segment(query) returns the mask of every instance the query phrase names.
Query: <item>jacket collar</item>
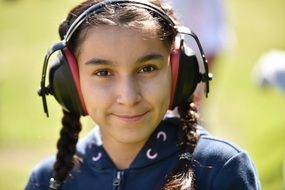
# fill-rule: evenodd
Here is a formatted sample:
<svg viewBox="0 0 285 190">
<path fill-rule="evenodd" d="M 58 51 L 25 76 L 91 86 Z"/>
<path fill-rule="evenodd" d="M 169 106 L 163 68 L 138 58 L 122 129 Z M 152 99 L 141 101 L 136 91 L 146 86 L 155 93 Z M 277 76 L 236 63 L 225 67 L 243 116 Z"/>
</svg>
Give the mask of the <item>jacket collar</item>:
<svg viewBox="0 0 285 190">
<path fill-rule="evenodd" d="M 177 143 L 179 119 L 177 118 L 165 118 L 159 125 L 150 137 L 139 153 L 130 165 L 129 169 L 134 169 L 146 167 L 167 158 L 172 155 L 177 153 L 179 149 L 178 148 Z M 89 165 L 96 170 L 110 170 L 116 169 L 114 164 L 109 157 L 102 145 L 99 128 L 95 127 L 87 136 L 78 143 L 77 148 L 80 154 L 83 158 L 83 162 Z"/>
</svg>

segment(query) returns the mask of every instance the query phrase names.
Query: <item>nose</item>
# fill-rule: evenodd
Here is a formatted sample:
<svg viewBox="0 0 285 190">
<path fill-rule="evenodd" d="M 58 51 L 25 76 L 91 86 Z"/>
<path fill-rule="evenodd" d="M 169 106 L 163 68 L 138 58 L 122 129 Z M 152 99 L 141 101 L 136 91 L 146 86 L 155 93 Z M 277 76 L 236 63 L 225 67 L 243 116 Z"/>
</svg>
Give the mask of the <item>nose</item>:
<svg viewBox="0 0 285 190">
<path fill-rule="evenodd" d="M 122 104 L 120 105 L 132 106 L 138 104 L 142 99 L 141 90 L 139 85 L 137 81 L 132 77 L 125 77 L 119 81 L 118 90 L 117 103 Z"/>
</svg>

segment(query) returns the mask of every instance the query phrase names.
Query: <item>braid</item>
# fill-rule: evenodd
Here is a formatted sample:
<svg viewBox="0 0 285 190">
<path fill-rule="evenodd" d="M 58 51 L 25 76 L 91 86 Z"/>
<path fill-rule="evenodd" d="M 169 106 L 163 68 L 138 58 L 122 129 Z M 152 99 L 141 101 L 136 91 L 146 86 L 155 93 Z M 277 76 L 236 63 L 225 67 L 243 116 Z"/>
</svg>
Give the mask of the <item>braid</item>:
<svg viewBox="0 0 285 190">
<path fill-rule="evenodd" d="M 198 111 L 194 103 L 191 101 L 192 102 L 187 102 L 187 103 L 179 107 L 178 106 L 178 110 L 181 120 L 182 135 L 181 139 L 179 143 L 182 147 L 186 148 L 186 151 L 193 152 L 195 147 L 196 147 L 197 141 L 198 140 L 196 132 L 196 126 L 198 122 Z"/>
<path fill-rule="evenodd" d="M 197 144 L 198 139 L 196 131 L 196 126 L 198 121 L 198 117 L 197 110 L 194 103 L 191 101 L 183 105 L 178 107 L 178 111 L 180 115 L 181 120 L 180 121 L 181 132 L 178 139 L 178 144 L 181 150 L 181 154 L 179 156 L 179 162 L 178 166 L 174 171 L 168 178 L 165 185 L 164 184 L 163 190 L 190 190 L 194 189 L 194 176 L 192 166 L 192 154 Z"/>
<path fill-rule="evenodd" d="M 76 152 L 76 146 L 78 139 L 78 135 L 81 130 L 81 128 L 80 117 L 71 113 L 64 111 L 63 110 L 64 115 L 62 119 L 62 124 L 63 126 L 60 132 L 60 138 L 57 143 L 57 146 L 58 152 L 56 156 L 56 162 L 54 163 L 54 167 L 53 178 L 51 178 L 50 190 L 51 189 L 57 189 L 60 185 L 65 179 L 73 167 L 76 160 L 75 154 Z"/>
</svg>

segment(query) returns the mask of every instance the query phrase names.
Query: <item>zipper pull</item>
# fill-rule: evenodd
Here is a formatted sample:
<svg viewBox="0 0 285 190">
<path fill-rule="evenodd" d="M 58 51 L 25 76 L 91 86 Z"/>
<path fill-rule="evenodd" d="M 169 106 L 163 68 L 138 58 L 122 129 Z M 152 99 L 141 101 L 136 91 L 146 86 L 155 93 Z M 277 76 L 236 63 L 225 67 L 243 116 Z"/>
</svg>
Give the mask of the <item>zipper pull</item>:
<svg viewBox="0 0 285 190">
<path fill-rule="evenodd" d="M 116 174 L 116 177 L 113 182 L 113 186 L 117 187 L 120 186 L 121 182 L 121 175 L 123 175 L 123 172 L 122 171 L 118 171 Z"/>
</svg>

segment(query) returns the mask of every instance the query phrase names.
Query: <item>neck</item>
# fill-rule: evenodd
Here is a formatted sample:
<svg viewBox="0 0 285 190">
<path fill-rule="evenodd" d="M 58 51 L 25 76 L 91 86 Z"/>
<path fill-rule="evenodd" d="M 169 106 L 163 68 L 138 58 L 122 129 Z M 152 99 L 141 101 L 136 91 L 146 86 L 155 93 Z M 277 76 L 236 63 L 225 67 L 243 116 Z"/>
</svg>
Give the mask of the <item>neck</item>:
<svg viewBox="0 0 285 190">
<path fill-rule="evenodd" d="M 146 142 L 130 143 L 125 143 L 112 141 L 111 139 L 105 140 L 107 139 L 103 139 L 103 146 L 105 150 L 106 151 L 113 162 L 118 169 L 128 169 L 131 164 L 136 157 L 139 152 L 142 148 L 145 143 Z"/>
</svg>

